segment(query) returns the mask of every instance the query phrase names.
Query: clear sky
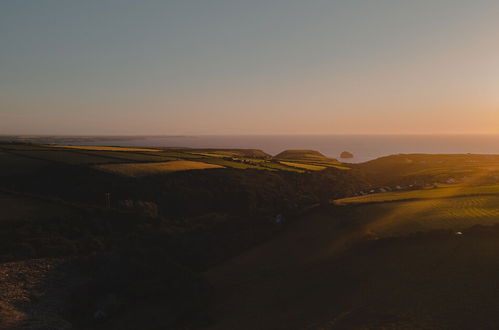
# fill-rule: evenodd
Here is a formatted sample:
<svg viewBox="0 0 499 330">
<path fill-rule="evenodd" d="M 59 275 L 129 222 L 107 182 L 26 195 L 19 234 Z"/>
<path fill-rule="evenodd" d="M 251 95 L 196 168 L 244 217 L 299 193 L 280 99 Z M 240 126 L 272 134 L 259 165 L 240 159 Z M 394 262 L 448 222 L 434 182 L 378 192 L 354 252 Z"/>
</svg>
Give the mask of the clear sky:
<svg viewBox="0 0 499 330">
<path fill-rule="evenodd" d="M 499 133 L 499 0 L 160 0 L 155 1 L 141 0 L 2 0 L 0 4 L 0 134 L 253 134 L 434 133 Z"/>
</svg>

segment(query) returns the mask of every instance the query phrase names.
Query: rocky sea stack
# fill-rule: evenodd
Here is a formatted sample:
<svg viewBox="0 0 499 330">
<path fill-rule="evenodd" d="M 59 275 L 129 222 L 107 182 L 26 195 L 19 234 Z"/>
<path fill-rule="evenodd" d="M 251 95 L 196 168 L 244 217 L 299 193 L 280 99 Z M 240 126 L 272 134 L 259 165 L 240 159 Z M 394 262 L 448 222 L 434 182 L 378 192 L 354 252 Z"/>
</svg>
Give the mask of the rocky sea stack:
<svg viewBox="0 0 499 330">
<path fill-rule="evenodd" d="M 354 155 L 351 153 L 347 151 L 344 151 L 340 154 L 340 158 L 345 159 L 350 158 L 354 158 Z"/>
</svg>

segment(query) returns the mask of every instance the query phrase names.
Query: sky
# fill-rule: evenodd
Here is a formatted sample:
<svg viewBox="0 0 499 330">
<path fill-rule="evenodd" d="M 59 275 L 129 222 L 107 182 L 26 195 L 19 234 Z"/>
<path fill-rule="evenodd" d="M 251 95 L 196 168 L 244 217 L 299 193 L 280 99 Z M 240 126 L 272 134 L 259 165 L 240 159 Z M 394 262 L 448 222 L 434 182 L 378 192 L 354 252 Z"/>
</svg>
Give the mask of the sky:
<svg viewBox="0 0 499 330">
<path fill-rule="evenodd" d="M 110 134 L 164 135 L 198 134 L 499 134 L 499 1 L 495 0 L 225 0 L 57 0 L 2 0 L 0 4 L 0 134 Z"/>
</svg>

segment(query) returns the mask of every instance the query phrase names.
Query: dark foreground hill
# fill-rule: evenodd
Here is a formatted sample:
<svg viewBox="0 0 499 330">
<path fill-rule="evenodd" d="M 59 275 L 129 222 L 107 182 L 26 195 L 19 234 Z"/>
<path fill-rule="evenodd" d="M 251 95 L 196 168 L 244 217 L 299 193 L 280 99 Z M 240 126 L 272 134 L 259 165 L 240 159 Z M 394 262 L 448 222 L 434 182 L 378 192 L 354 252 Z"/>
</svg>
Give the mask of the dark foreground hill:
<svg viewBox="0 0 499 330">
<path fill-rule="evenodd" d="M 25 288 L 15 295 L 0 295 L 0 306 L 9 319 L 4 327 L 16 328 L 30 326 L 51 327 L 55 324 L 65 324 L 77 329 L 144 329 L 193 327 L 208 323 L 202 313 L 210 302 L 213 292 L 209 283 L 200 276 L 202 272 L 277 235 L 306 209 L 334 198 L 345 197 L 361 188 L 363 184 L 359 172 L 328 168 L 321 171 L 300 172 L 270 169 L 257 169 L 243 162 L 241 169 L 229 166 L 215 169 L 166 172 L 142 177 L 131 177 L 99 170 L 96 166 L 104 164 L 133 165 L 139 163 L 156 164 L 188 159 L 201 159 L 209 163 L 226 154 L 202 155 L 192 152 L 104 148 L 57 147 L 36 145 L 13 144 L 2 146 L 0 169 L 0 206 L 3 211 L 0 217 L 0 273 L 4 274 L 1 288 Z M 57 289 L 58 282 L 64 290 Z M 26 274 L 15 277 L 11 274 Z"/>
<path fill-rule="evenodd" d="M 474 329 L 494 329 L 499 323 L 496 279 L 499 274 L 499 227 L 473 227 L 458 235 L 453 231 L 436 231 L 375 240 L 366 240 L 367 223 L 349 222 L 349 213 L 342 214 L 335 210 L 329 210 L 306 218 L 292 225 L 283 235 L 243 255 L 220 267 L 211 270 L 205 274 L 218 292 L 209 313 L 214 322 L 210 329 Z"/>
</svg>

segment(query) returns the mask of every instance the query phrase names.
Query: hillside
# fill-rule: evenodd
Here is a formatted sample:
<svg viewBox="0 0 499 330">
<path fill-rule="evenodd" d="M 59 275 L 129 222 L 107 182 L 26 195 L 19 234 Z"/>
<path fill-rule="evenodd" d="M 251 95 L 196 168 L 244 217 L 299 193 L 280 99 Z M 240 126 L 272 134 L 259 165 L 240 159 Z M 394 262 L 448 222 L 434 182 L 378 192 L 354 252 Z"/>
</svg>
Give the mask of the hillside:
<svg viewBox="0 0 499 330">
<path fill-rule="evenodd" d="M 363 164 L 344 164 L 313 151 L 303 150 L 286 151 L 274 158 L 250 156 L 237 150 L 160 149 L 81 146 L 77 147 L 0 143 L 0 203 L 4 211 L 0 217 L 0 288 L 21 288 L 0 296 L 0 314 L 10 327 L 27 322 L 37 322 L 50 312 L 49 323 L 61 322 L 77 329 L 263 329 L 443 329 L 469 328 L 470 323 L 486 329 L 498 324 L 495 281 L 499 274 L 499 186 L 493 182 L 498 169 L 499 157 L 482 155 L 394 155 Z M 51 306 L 64 306 L 63 311 L 53 312 Z M 54 282 L 65 286 L 64 290 L 55 289 Z M 13 278 L 16 271 L 23 276 Z"/>
<path fill-rule="evenodd" d="M 361 170 L 368 175 L 373 183 L 379 185 L 400 185 L 398 184 L 426 185 L 435 183 L 460 182 L 473 180 L 476 184 L 491 184 L 495 182 L 499 183 L 499 155 L 487 155 L 467 154 L 457 155 L 447 154 L 443 155 L 435 154 L 400 154 L 383 157 L 364 163 L 352 165 L 350 166 Z"/>
<path fill-rule="evenodd" d="M 499 276 L 499 255 L 498 192 L 485 187 L 490 194 L 464 195 L 428 196 L 422 200 L 403 200 L 406 193 L 401 193 L 400 202 L 392 202 L 395 198 L 383 202 L 381 193 L 376 203 L 361 204 L 359 200 L 349 205 L 349 199 L 343 200 L 343 206 L 332 206 L 306 216 L 291 225 L 280 237 L 207 272 L 205 276 L 219 292 L 209 314 L 215 321 L 210 329 L 408 329 L 449 329 L 494 328 L 499 322 L 499 318 L 495 311 L 499 304 L 495 298 L 497 291 L 494 278 Z"/>
<path fill-rule="evenodd" d="M 235 156 L 255 158 L 268 158 L 272 156 L 259 149 L 223 149 L 207 148 L 202 149 L 182 149 L 190 152 L 205 153 L 224 154 L 230 156 Z"/>
<path fill-rule="evenodd" d="M 314 150 L 285 150 L 275 156 L 276 159 L 293 160 L 298 160 L 296 159 L 305 160 L 317 161 L 326 160 L 332 160 L 319 152 Z"/>
<path fill-rule="evenodd" d="M 133 148 L 81 146 L 77 147 L 0 143 L 0 201 L 4 211 L 0 220 L 0 273 L 5 265 L 7 274 L 18 268 L 22 274 L 36 271 L 28 266 L 31 260 L 46 260 L 46 272 L 33 274 L 34 278 L 20 278 L 1 284 L 26 288 L 21 294 L 32 295 L 35 299 L 7 295 L 0 297 L 0 305 L 12 316 L 6 322 L 31 322 L 38 319 L 32 311 L 58 297 L 57 305 L 65 309 L 54 314 L 54 322 L 70 322 L 75 328 L 102 329 L 142 329 L 192 327 L 211 296 L 211 290 L 200 273 L 278 235 L 286 227 L 275 223 L 276 215 L 281 214 L 287 224 L 292 222 L 305 210 L 330 199 L 343 197 L 363 187 L 357 171 L 342 171 L 332 168 L 316 171 L 303 170 L 281 164 L 271 159 L 253 158 L 216 150 L 164 150 Z M 60 283 L 74 280 L 73 275 L 61 274 L 52 266 L 52 260 L 66 260 L 85 278 L 67 290 L 64 296 L 48 288 L 52 277 L 61 277 Z M 110 301 L 107 307 L 102 307 L 103 301 Z"/>
<path fill-rule="evenodd" d="M 347 170 L 351 168 L 345 164 L 341 163 L 335 159 L 329 158 L 317 151 L 311 150 L 285 150 L 274 157 L 275 160 L 284 165 L 307 170 L 308 171 L 319 171 L 323 170 L 327 168 L 334 168 L 342 170 Z"/>
</svg>

